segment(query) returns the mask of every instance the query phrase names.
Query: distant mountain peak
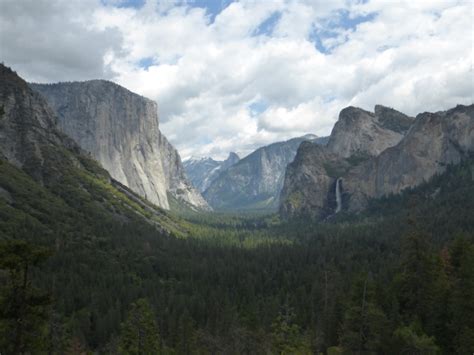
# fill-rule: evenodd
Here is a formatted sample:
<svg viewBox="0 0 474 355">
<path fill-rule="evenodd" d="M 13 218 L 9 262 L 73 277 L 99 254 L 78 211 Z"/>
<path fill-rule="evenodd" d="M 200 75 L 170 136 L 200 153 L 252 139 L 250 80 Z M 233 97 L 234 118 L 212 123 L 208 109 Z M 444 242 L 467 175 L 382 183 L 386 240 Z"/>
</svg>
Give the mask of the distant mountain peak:
<svg viewBox="0 0 474 355">
<path fill-rule="evenodd" d="M 204 192 L 219 175 L 235 164 L 240 160 L 239 156 L 234 152 L 230 152 L 226 160 L 219 161 L 209 157 L 192 157 L 184 162 L 184 166 L 187 175 L 195 188 L 202 192 Z"/>
<path fill-rule="evenodd" d="M 230 162 L 235 163 L 239 161 L 240 159 L 240 158 L 237 153 L 233 152 L 230 152 L 228 156 L 225 160 L 225 162 Z"/>
<path fill-rule="evenodd" d="M 277 142 L 259 148 L 242 159 L 237 163 L 233 165 L 226 171 L 219 174 L 219 175 L 204 192 L 204 196 L 211 205 L 217 209 L 228 210 L 276 210 L 278 205 L 280 192 L 283 182 L 285 170 L 287 166 L 293 159 L 299 146 L 306 141 L 315 142 L 319 139 L 316 135 L 308 134 L 307 135 L 290 139 L 285 141 Z"/>
</svg>

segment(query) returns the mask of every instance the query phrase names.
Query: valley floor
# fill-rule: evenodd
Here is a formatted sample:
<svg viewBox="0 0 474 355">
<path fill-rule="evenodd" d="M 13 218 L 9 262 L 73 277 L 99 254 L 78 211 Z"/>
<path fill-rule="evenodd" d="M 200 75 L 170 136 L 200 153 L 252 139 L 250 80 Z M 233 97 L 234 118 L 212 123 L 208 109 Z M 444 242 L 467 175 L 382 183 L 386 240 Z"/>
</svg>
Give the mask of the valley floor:
<svg viewBox="0 0 474 355">
<path fill-rule="evenodd" d="M 68 198 L 68 191 L 58 195 L 36 185 L 23 173 L 3 163 L 0 170 L 1 194 L 0 252 L 1 288 L 0 352 L 5 353 L 27 353 L 228 354 L 396 353 L 472 353 L 474 345 L 474 205 L 473 159 L 402 195 L 373 201 L 366 213 L 356 216 L 339 214 L 329 222 L 321 223 L 299 220 L 284 223 L 275 215 L 192 214 L 166 216 L 169 233 L 157 230 L 154 225 L 131 217 L 120 222 L 85 200 Z"/>
</svg>

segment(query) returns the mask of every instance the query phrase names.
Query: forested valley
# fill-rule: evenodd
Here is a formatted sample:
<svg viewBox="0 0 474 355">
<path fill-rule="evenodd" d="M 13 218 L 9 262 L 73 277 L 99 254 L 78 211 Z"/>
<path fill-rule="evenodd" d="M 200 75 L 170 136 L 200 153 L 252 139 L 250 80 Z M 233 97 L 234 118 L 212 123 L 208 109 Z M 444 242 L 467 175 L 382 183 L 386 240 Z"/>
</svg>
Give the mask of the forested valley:
<svg viewBox="0 0 474 355">
<path fill-rule="evenodd" d="M 0 355 L 474 355 L 474 117 L 473 43 L 474 1 L 283 0 L 0 0 Z"/>
<path fill-rule="evenodd" d="M 306 220 L 283 223 L 274 215 L 243 215 L 191 214 L 171 217 L 179 227 L 176 233 L 158 232 L 154 226 L 136 219 L 120 223 L 90 206 L 81 210 L 81 219 L 64 206 L 83 202 L 63 191 L 61 201 L 35 185 L 27 175 L 4 162 L 0 167 L 2 183 L 16 199 L 15 209 L 4 202 L 1 208 L 2 219 L 0 259 L 1 275 L 1 347 L 4 353 L 44 353 L 203 354 L 420 353 L 471 353 L 474 346 L 474 210 L 473 158 L 418 187 L 400 195 L 373 201 L 366 212 L 357 216 L 341 215 L 320 223 L 310 223 Z"/>
</svg>

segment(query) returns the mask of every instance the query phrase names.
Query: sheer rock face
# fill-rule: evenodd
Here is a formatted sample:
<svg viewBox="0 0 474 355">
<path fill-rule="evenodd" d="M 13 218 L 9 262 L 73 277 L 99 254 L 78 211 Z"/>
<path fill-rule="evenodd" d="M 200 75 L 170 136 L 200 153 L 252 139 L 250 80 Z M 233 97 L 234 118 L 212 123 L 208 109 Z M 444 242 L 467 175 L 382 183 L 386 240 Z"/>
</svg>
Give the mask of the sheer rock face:
<svg viewBox="0 0 474 355">
<path fill-rule="evenodd" d="M 285 179 L 281 194 L 280 213 L 282 217 L 287 218 L 298 216 L 310 216 L 316 218 L 321 218 L 331 213 L 331 207 L 328 201 L 328 192 L 332 190 L 335 180 L 326 170 L 327 165 L 337 160 L 338 156 L 330 152 L 326 147 L 310 142 L 303 142 L 298 149 L 295 159 L 287 166 Z"/>
<path fill-rule="evenodd" d="M 219 175 L 233 165 L 235 165 L 240 159 L 237 153 L 231 152 L 226 160 L 222 161 L 217 161 L 209 157 L 205 158 L 192 158 L 183 162 L 187 176 L 195 187 L 201 192 L 204 192 Z"/>
<path fill-rule="evenodd" d="M 474 105 L 460 106 L 445 112 L 431 113 L 425 113 L 418 115 L 414 124 L 404 139 L 396 146 L 382 152 L 379 156 L 367 161 L 351 170 L 344 179 L 346 192 L 348 197 L 346 206 L 349 210 L 356 211 L 362 209 L 366 205 L 368 198 L 379 197 L 390 194 L 396 194 L 407 188 L 416 186 L 428 180 L 434 175 L 444 172 L 447 166 L 451 164 L 458 164 L 469 152 L 474 150 Z"/>
<path fill-rule="evenodd" d="M 82 148 L 88 152 L 108 170 L 112 177 L 155 204 L 169 210 L 168 193 L 198 208 L 207 208 L 207 204 L 199 193 L 195 191 L 185 177 L 179 154 L 160 132 L 156 103 L 139 95 L 135 94 L 116 84 L 100 80 L 93 81 L 51 84 L 30 84 L 31 87 L 41 93 L 57 113 L 59 126 L 61 130 L 76 141 Z"/>
<path fill-rule="evenodd" d="M 167 140 L 164 135 L 161 135 L 161 139 L 159 149 L 163 154 L 164 158 L 162 162 L 164 170 L 168 193 L 177 199 L 193 209 L 207 210 L 211 210 L 211 209 L 200 193 L 196 190 L 188 180 L 186 176 L 185 170 L 178 152 Z"/>
<path fill-rule="evenodd" d="M 285 218 L 306 215 L 318 218 L 325 218 L 335 213 L 335 186 L 337 178 L 342 177 L 342 209 L 356 212 L 365 208 L 369 199 L 400 192 L 404 189 L 415 186 L 444 171 L 447 165 L 459 163 L 464 156 L 474 149 L 474 120 L 473 115 L 474 105 L 469 106 L 460 106 L 445 112 L 419 114 L 411 125 L 410 118 L 393 110 L 377 106 L 374 115 L 355 108 L 344 109 L 340 117 L 344 122 L 334 129 L 327 147 L 302 146 L 298 152 L 294 162 L 288 167 L 281 197 L 280 214 Z M 385 131 L 389 126 L 391 131 L 403 135 L 398 143 L 395 134 L 388 134 L 376 127 L 382 124 Z M 359 111 L 355 120 L 346 119 L 347 110 L 350 112 Z M 341 131 L 346 132 L 347 142 L 339 144 Z M 362 127 L 368 127 L 372 138 L 359 130 Z M 370 116 L 376 120 L 375 128 L 372 123 L 368 124 Z M 381 137 L 387 138 L 389 143 L 384 143 Z M 354 128 L 350 127 L 349 122 L 354 123 Z M 360 124 L 360 120 L 365 120 L 364 125 Z M 337 147 L 341 147 L 341 152 L 337 151 Z M 351 138 L 350 131 L 355 132 Z"/>
<path fill-rule="evenodd" d="M 342 110 L 332 132 L 327 146 L 330 151 L 339 155 L 345 158 L 355 155 L 362 156 L 376 156 L 389 147 L 396 145 L 404 136 L 413 122 L 413 118 L 407 116 L 395 110 L 383 106 L 377 105 L 373 113 L 354 107 L 349 107 Z"/>
<path fill-rule="evenodd" d="M 278 209 L 279 195 L 283 185 L 284 178 L 286 167 L 294 158 L 299 145 L 304 141 L 319 139 L 313 135 L 306 136 L 292 139 L 288 141 L 276 143 L 258 149 L 219 175 L 219 177 L 212 182 L 208 189 L 204 192 L 204 196 L 211 206 L 216 209 L 233 210 L 256 209 Z"/>
<path fill-rule="evenodd" d="M 65 149 L 80 154 L 80 148 L 69 138 L 58 130 L 55 114 L 43 97 L 29 88 L 26 82 L 10 69 L 0 64 L 0 156 L 28 173 L 40 183 L 45 183 L 61 174 L 54 166 L 56 161 L 61 161 L 65 159 L 72 159 L 73 164 L 80 165 L 79 161 L 75 160 L 73 154 L 63 154 Z"/>
</svg>

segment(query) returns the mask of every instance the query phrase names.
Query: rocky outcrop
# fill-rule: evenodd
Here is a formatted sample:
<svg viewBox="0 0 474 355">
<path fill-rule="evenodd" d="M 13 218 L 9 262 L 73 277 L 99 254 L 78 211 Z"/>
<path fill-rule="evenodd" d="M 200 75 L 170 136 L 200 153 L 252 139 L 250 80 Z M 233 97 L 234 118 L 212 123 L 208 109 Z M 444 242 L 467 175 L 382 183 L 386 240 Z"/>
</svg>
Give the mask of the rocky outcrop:
<svg viewBox="0 0 474 355">
<path fill-rule="evenodd" d="M 30 84 L 31 87 L 41 93 L 48 101 L 57 114 L 60 129 L 73 139 L 107 169 L 113 178 L 160 207 L 169 209 L 168 194 L 189 205 L 198 208 L 208 208 L 207 204 L 201 196 L 186 179 L 183 167 L 178 153 L 160 131 L 156 103 L 111 82 L 100 80 L 93 81 L 51 84 Z"/>
<path fill-rule="evenodd" d="M 224 172 L 220 174 L 218 178 L 213 181 L 209 187 L 204 193 L 204 197 L 214 209 L 232 210 L 267 209 L 277 209 L 279 200 L 279 195 L 283 185 L 284 178 L 286 167 L 294 158 L 299 145 L 304 141 L 313 141 L 318 138 L 312 134 L 306 136 L 292 139 L 288 141 L 276 143 L 258 149 L 244 158 Z"/>
<path fill-rule="evenodd" d="M 329 202 L 331 199 L 329 195 L 332 190 L 335 183 L 335 179 L 329 175 L 327 170 L 329 165 L 335 163 L 340 158 L 332 153 L 326 148 L 317 144 L 309 142 L 303 142 L 298 149 L 295 159 L 287 166 L 285 179 L 281 194 L 280 214 L 285 218 L 289 218 L 299 215 L 310 216 L 318 218 L 331 214 L 334 209 L 334 204 Z"/>
<path fill-rule="evenodd" d="M 404 136 L 413 122 L 413 118 L 407 116 L 393 109 L 377 105 L 373 113 L 354 107 L 348 107 L 342 110 L 336 123 L 333 129 L 327 146 L 330 151 L 342 157 L 347 158 L 355 155 L 361 157 L 376 156 L 389 147 L 396 145 Z"/>
<path fill-rule="evenodd" d="M 18 237 L 30 230 L 36 230 L 44 237 L 52 236 L 55 238 L 63 236 L 67 239 L 76 235 L 78 229 L 70 227 L 84 225 L 85 229 L 77 235 L 85 232 L 87 236 L 101 235 L 100 223 L 148 223 L 164 234 L 181 233 L 182 229 L 161 209 L 145 200 L 117 181 L 70 138 L 59 130 L 57 117 L 43 96 L 30 88 L 26 82 L 10 69 L 0 63 L 0 202 L 10 205 L 2 217 L 6 218 L 7 236 L 12 236 L 9 224 L 9 218 L 17 219 L 20 215 L 20 225 L 26 221 L 25 230 L 18 233 Z M 87 224 L 96 221 L 92 227 Z"/>
<path fill-rule="evenodd" d="M 360 120 L 368 120 L 370 113 L 354 108 L 345 109 L 340 117 L 344 122 L 336 125 L 332 133 L 339 137 L 331 136 L 327 148 L 308 144 L 301 146 L 293 163 L 289 165 L 281 198 L 280 212 L 283 218 L 307 215 L 321 219 L 336 213 L 336 182 L 338 178 L 341 195 L 342 210 L 356 212 L 365 208 L 369 199 L 397 193 L 428 180 L 434 175 L 443 172 L 448 164 L 457 164 L 474 149 L 474 105 L 469 106 L 460 106 L 445 112 L 419 114 L 410 126 L 411 118 L 392 110 L 377 105 L 373 117 L 383 128 L 402 135 L 401 140 L 394 145 L 396 135 L 391 133 L 389 135 L 370 124 L 371 139 L 351 128 L 350 121 L 356 127 L 367 127 L 367 124 L 361 125 Z M 348 143 L 339 145 L 341 128 L 346 132 L 354 131 L 353 139 L 347 134 Z M 346 113 L 358 111 L 356 119 L 348 120 Z M 381 137 L 392 137 L 389 143 L 382 144 Z M 337 152 L 337 147 L 341 147 L 341 152 Z M 365 157 L 360 157 L 364 151 Z"/>
<path fill-rule="evenodd" d="M 164 157 L 162 162 L 165 173 L 167 192 L 179 202 L 183 203 L 188 207 L 192 209 L 197 209 L 209 211 L 211 209 L 200 193 L 195 189 L 189 181 L 186 176 L 185 170 L 178 152 L 167 140 L 163 135 L 161 135 L 162 139 L 160 142 L 159 150 L 162 152 Z"/>
<path fill-rule="evenodd" d="M 0 64 L 0 156 L 29 174 L 42 184 L 48 183 L 48 181 L 57 178 L 60 174 L 58 162 L 66 160 L 77 166 L 81 163 L 72 154 L 63 153 L 68 150 L 75 153 L 81 153 L 80 148 L 69 138 L 57 129 L 56 118 L 53 111 L 39 94 L 30 89 L 27 84 L 10 69 Z"/>
<path fill-rule="evenodd" d="M 226 160 L 222 161 L 217 161 L 209 157 L 205 158 L 192 158 L 185 161 L 183 163 L 187 176 L 191 182 L 200 192 L 204 192 L 219 175 L 233 165 L 235 165 L 240 159 L 237 153 L 231 152 Z"/>
<path fill-rule="evenodd" d="M 474 149 L 474 105 L 460 106 L 444 112 L 432 113 L 425 113 L 418 115 L 412 128 L 399 144 L 382 152 L 379 156 L 369 160 L 349 171 L 344 180 L 345 195 L 347 195 L 346 208 L 352 211 L 358 211 L 366 206 L 368 199 L 381 197 L 386 195 L 399 193 L 407 188 L 416 186 L 430 179 L 433 175 L 443 173 L 448 165 L 457 164 Z"/>
</svg>

